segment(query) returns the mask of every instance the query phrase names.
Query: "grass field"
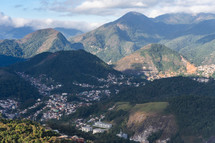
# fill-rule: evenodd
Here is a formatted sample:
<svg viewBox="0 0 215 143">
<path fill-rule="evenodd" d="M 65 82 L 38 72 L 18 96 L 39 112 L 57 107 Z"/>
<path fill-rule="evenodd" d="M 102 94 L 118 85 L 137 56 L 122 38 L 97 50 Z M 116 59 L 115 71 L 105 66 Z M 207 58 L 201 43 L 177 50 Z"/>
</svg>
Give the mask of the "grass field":
<svg viewBox="0 0 215 143">
<path fill-rule="evenodd" d="M 138 112 L 153 113 L 161 113 L 165 110 L 168 105 L 168 102 L 152 102 L 143 104 L 139 104 L 133 105 L 129 104 L 129 102 L 117 102 L 116 105 L 116 110 L 121 110 L 133 112 Z"/>
</svg>

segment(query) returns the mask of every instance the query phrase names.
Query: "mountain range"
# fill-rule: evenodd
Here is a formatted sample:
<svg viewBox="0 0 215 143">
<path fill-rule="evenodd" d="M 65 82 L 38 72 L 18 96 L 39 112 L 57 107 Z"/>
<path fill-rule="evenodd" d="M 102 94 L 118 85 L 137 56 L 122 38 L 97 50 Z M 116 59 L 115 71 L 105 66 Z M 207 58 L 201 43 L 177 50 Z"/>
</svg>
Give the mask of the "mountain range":
<svg viewBox="0 0 215 143">
<path fill-rule="evenodd" d="M 214 14 L 201 14 L 194 16 L 188 14 L 172 14 L 160 16 L 156 18 L 149 18 L 144 15 L 140 13 L 134 12 L 130 12 L 115 21 L 106 24 L 92 31 L 82 35 L 74 37 L 69 40 L 72 42 L 82 42 L 86 50 L 96 55 L 106 62 L 110 63 L 114 63 L 125 56 L 130 54 L 144 46 L 151 43 L 161 43 L 180 53 L 196 65 L 206 64 L 210 64 L 214 63 L 213 53 L 214 51 L 213 47 L 214 39 L 213 35 L 215 31 L 214 24 Z M 187 18 L 184 18 L 184 15 L 186 15 Z M 169 22 L 167 21 L 174 21 L 176 22 Z M 183 23 L 177 22 L 177 21 L 181 21 Z"/>
<path fill-rule="evenodd" d="M 215 64 L 215 59 L 214 57 L 215 51 L 213 47 L 215 37 L 213 33 L 215 32 L 214 23 L 214 14 L 202 13 L 195 15 L 187 14 L 183 13 L 162 15 L 155 18 L 149 18 L 140 13 L 134 12 L 130 12 L 115 21 L 106 24 L 94 30 L 84 34 L 72 37 L 68 41 L 64 35 L 68 35 L 81 33 L 81 31 L 70 29 L 61 28 L 51 29 L 46 29 L 38 30 L 27 35 L 22 39 L 4 40 L 0 40 L 0 54 L 3 55 L 24 58 L 29 58 L 43 52 L 54 52 L 64 50 L 70 50 L 83 49 L 97 56 L 107 63 L 110 64 L 118 64 L 118 70 L 123 71 L 119 67 L 119 63 L 130 57 L 136 56 L 135 52 L 139 50 L 148 44 L 153 43 L 159 43 L 179 53 L 182 58 L 180 62 L 188 63 L 189 69 L 195 70 L 195 66 Z M 175 72 L 171 70 L 167 73 L 165 69 L 159 71 L 158 69 L 146 66 L 146 71 L 151 71 L 158 74 L 149 74 L 151 75 L 161 77 L 167 77 L 171 75 L 177 75 L 182 73 L 187 74 L 183 70 Z M 185 64 L 179 64 L 182 66 L 177 69 L 185 69 Z M 156 61 L 151 54 L 151 61 Z M 132 65 L 136 64 L 136 66 L 141 63 L 132 63 Z M 162 49 L 154 52 L 162 52 Z M 63 35 L 60 31 L 67 33 Z M 170 60 L 172 58 L 167 56 Z"/>
<path fill-rule="evenodd" d="M 0 40 L 1 54 L 11 56 L 28 58 L 39 53 L 46 51 L 54 52 L 60 50 L 71 50 L 80 47 L 97 56 L 107 63 L 111 64 L 115 63 L 122 58 L 133 53 L 144 46 L 151 43 L 160 43 L 180 53 L 188 60 L 197 66 L 202 65 L 206 65 L 215 63 L 213 46 L 215 35 L 214 37 L 215 30 L 214 26 L 215 18 L 214 14 L 206 13 L 202 13 L 194 15 L 185 13 L 167 14 L 159 16 L 155 18 L 149 18 L 140 13 L 134 12 L 129 12 L 115 21 L 105 24 L 98 28 L 85 34 L 74 36 L 74 35 L 83 33 L 80 30 L 61 28 L 39 30 L 32 33 L 33 29 L 29 27 L 25 27 L 17 29 L 0 27 L 0 29 L 7 29 L 23 35 L 18 38 L 25 37 L 18 40 Z M 80 43 L 74 47 L 70 43 Z M 73 38 L 69 36 L 73 34 Z M 31 33 L 25 36 L 23 36 L 28 33 Z M 68 42 L 66 38 L 70 39 Z M 79 45 L 83 44 L 83 46 Z"/>
</svg>

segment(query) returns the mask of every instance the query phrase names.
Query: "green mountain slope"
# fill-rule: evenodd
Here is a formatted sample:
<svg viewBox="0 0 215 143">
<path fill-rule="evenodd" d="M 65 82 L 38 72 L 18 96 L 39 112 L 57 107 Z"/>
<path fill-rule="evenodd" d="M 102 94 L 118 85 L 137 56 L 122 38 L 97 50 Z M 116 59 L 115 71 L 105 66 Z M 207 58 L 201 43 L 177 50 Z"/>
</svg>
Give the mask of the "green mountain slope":
<svg viewBox="0 0 215 143">
<path fill-rule="evenodd" d="M 21 103 L 19 107 L 21 108 L 25 108 L 34 103 L 36 99 L 40 98 L 41 97 L 39 93 L 36 88 L 31 85 L 20 77 L 14 72 L 10 70 L 4 69 L 0 69 L 0 98 L 1 100 L 12 99 L 17 101 L 20 103 Z"/>
<path fill-rule="evenodd" d="M 0 53 L 2 55 L 4 55 L 16 57 L 22 57 L 23 53 L 23 52 L 20 45 L 15 41 L 17 40 L 4 40 L 0 41 L 0 50 L 1 48 Z"/>
<path fill-rule="evenodd" d="M 129 74 L 140 75 L 146 75 L 150 80 L 150 78 L 155 79 L 153 78 L 169 77 L 178 75 L 183 73 L 184 74 L 191 74 L 195 73 L 196 67 L 187 61 L 183 56 L 172 50 L 163 45 L 157 44 L 150 44 L 138 50 L 134 53 L 123 58 L 118 61 L 115 66 L 115 69 Z"/>
<path fill-rule="evenodd" d="M 172 49 L 177 51 L 182 54 L 189 59 L 189 60 L 197 65 L 208 65 L 213 64 L 215 63 L 214 54 L 215 56 L 214 45 L 215 43 L 214 34 L 207 34 L 205 35 L 188 35 L 179 37 L 172 40 L 163 41 L 160 43 L 165 43 L 165 45 L 172 48 Z"/>
<path fill-rule="evenodd" d="M 27 61 L 13 66 L 13 69 L 17 71 L 24 72 L 35 77 L 37 77 L 40 75 L 44 74 L 48 77 L 54 78 L 53 79 L 57 82 L 58 82 L 62 83 L 64 88 L 71 90 L 75 89 L 72 89 L 73 83 L 73 82 L 84 83 L 90 84 L 93 85 L 99 84 L 98 78 L 106 78 L 109 74 L 118 75 L 120 73 L 114 70 L 109 66 L 101 60 L 95 56 L 82 50 L 78 50 L 76 51 L 62 51 L 54 53 L 43 53 L 36 56 Z"/>
</svg>

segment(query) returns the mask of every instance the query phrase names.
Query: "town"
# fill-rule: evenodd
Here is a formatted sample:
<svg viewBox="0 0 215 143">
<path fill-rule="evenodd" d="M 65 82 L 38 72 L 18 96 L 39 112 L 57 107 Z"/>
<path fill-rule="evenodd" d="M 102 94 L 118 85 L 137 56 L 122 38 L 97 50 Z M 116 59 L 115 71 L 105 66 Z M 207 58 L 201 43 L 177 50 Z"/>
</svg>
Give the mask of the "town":
<svg viewBox="0 0 215 143">
<path fill-rule="evenodd" d="M 213 75 L 215 71 L 215 66 L 213 63 L 212 65 L 208 65 L 198 66 L 197 69 L 198 74 L 197 75 L 209 78 L 209 77 L 213 76 Z"/>
<path fill-rule="evenodd" d="M 108 97 L 119 92 L 118 88 L 122 86 L 132 86 L 136 87 L 145 85 L 144 81 L 141 83 L 133 81 L 133 77 L 126 77 L 123 75 L 116 77 L 115 75 L 109 74 L 106 79 L 93 77 L 97 79 L 100 84 L 98 85 L 92 85 L 84 83 L 73 82 L 73 85 L 79 86 L 82 90 L 82 92 L 76 93 L 57 93 L 53 92 L 53 91 L 62 87 L 64 85 L 43 74 L 37 77 L 33 77 L 29 75 L 22 72 L 16 72 L 20 77 L 29 82 L 36 88 L 37 88 L 39 92 L 44 98 L 39 99 L 31 106 L 25 109 L 20 110 L 18 106 L 19 105 L 18 101 L 10 100 L 3 100 L 0 103 L 0 107 L 2 107 L 0 111 L 2 113 L 8 118 L 23 117 L 28 119 L 44 121 L 51 119 L 60 119 L 64 115 L 69 115 L 76 112 L 77 109 L 84 106 L 91 106 L 92 102 L 99 101 L 104 97 Z M 75 97 L 79 100 L 75 101 L 68 101 L 68 97 L 71 96 Z M 13 109 L 13 113 L 9 109 Z M 18 111 L 14 112 L 14 110 L 15 109 Z"/>
</svg>

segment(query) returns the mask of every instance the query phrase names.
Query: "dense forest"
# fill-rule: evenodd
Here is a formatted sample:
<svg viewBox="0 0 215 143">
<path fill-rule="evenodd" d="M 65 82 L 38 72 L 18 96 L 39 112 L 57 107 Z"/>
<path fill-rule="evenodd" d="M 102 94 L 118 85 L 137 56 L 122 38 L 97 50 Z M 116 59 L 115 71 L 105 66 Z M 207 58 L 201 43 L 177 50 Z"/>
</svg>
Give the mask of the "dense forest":
<svg viewBox="0 0 215 143">
<path fill-rule="evenodd" d="M 179 137 L 185 136 L 199 138 L 198 140 L 208 139 L 208 138 L 212 137 L 215 133 L 215 97 L 207 96 L 198 96 L 188 95 L 186 96 L 174 97 L 174 98 L 170 100 L 168 109 L 170 113 L 173 113 L 176 117 L 178 123 L 179 129 L 178 134 L 178 138 L 173 138 L 172 141 L 175 142 L 179 142 Z"/>
<path fill-rule="evenodd" d="M 30 84 L 30 83 L 21 78 L 14 72 L 10 70 L 6 69 L 0 69 L 0 99 L 14 99 L 20 102 L 21 103 L 19 107 L 22 109 L 23 109 L 35 103 L 35 100 L 41 97 L 41 96 L 36 88 L 31 85 Z"/>
<path fill-rule="evenodd" d="M 212 80 L 207 83 L 201 83 L 196 81 L 191 78 L 187 77 L 183 77 L 179 77 L 167 78 L 163 79 L 155 80 L 154 81 L 149 83 L 142 87 L 132 88 L 126 88 L 123 90 L 121 90 L 114 100 L 117 101 L 125 101 L 137 103 L 141 103 L 155 101 L 168 101 L 170 98 L 183 95 L 200 95 L 205 96 L 203 95 L 214 96 L 215 94 L 215 90 L 214 85 L 215 87 L 215 81 Z"/>
<path fill-rule="evenodd" d="M 65 140 L 59 139 L 56 137 L 60 135 L 51 130 L 49 130 L 45 128 L 39 124 L 35 122 L 27 120 L 10 120 L 0 118 L 0 139 L 1 143 L 25 143 L 29 142 L 34 143 L 45 143 L 47 142 L 56 143 L 71 142 Z"/>
</svg>

